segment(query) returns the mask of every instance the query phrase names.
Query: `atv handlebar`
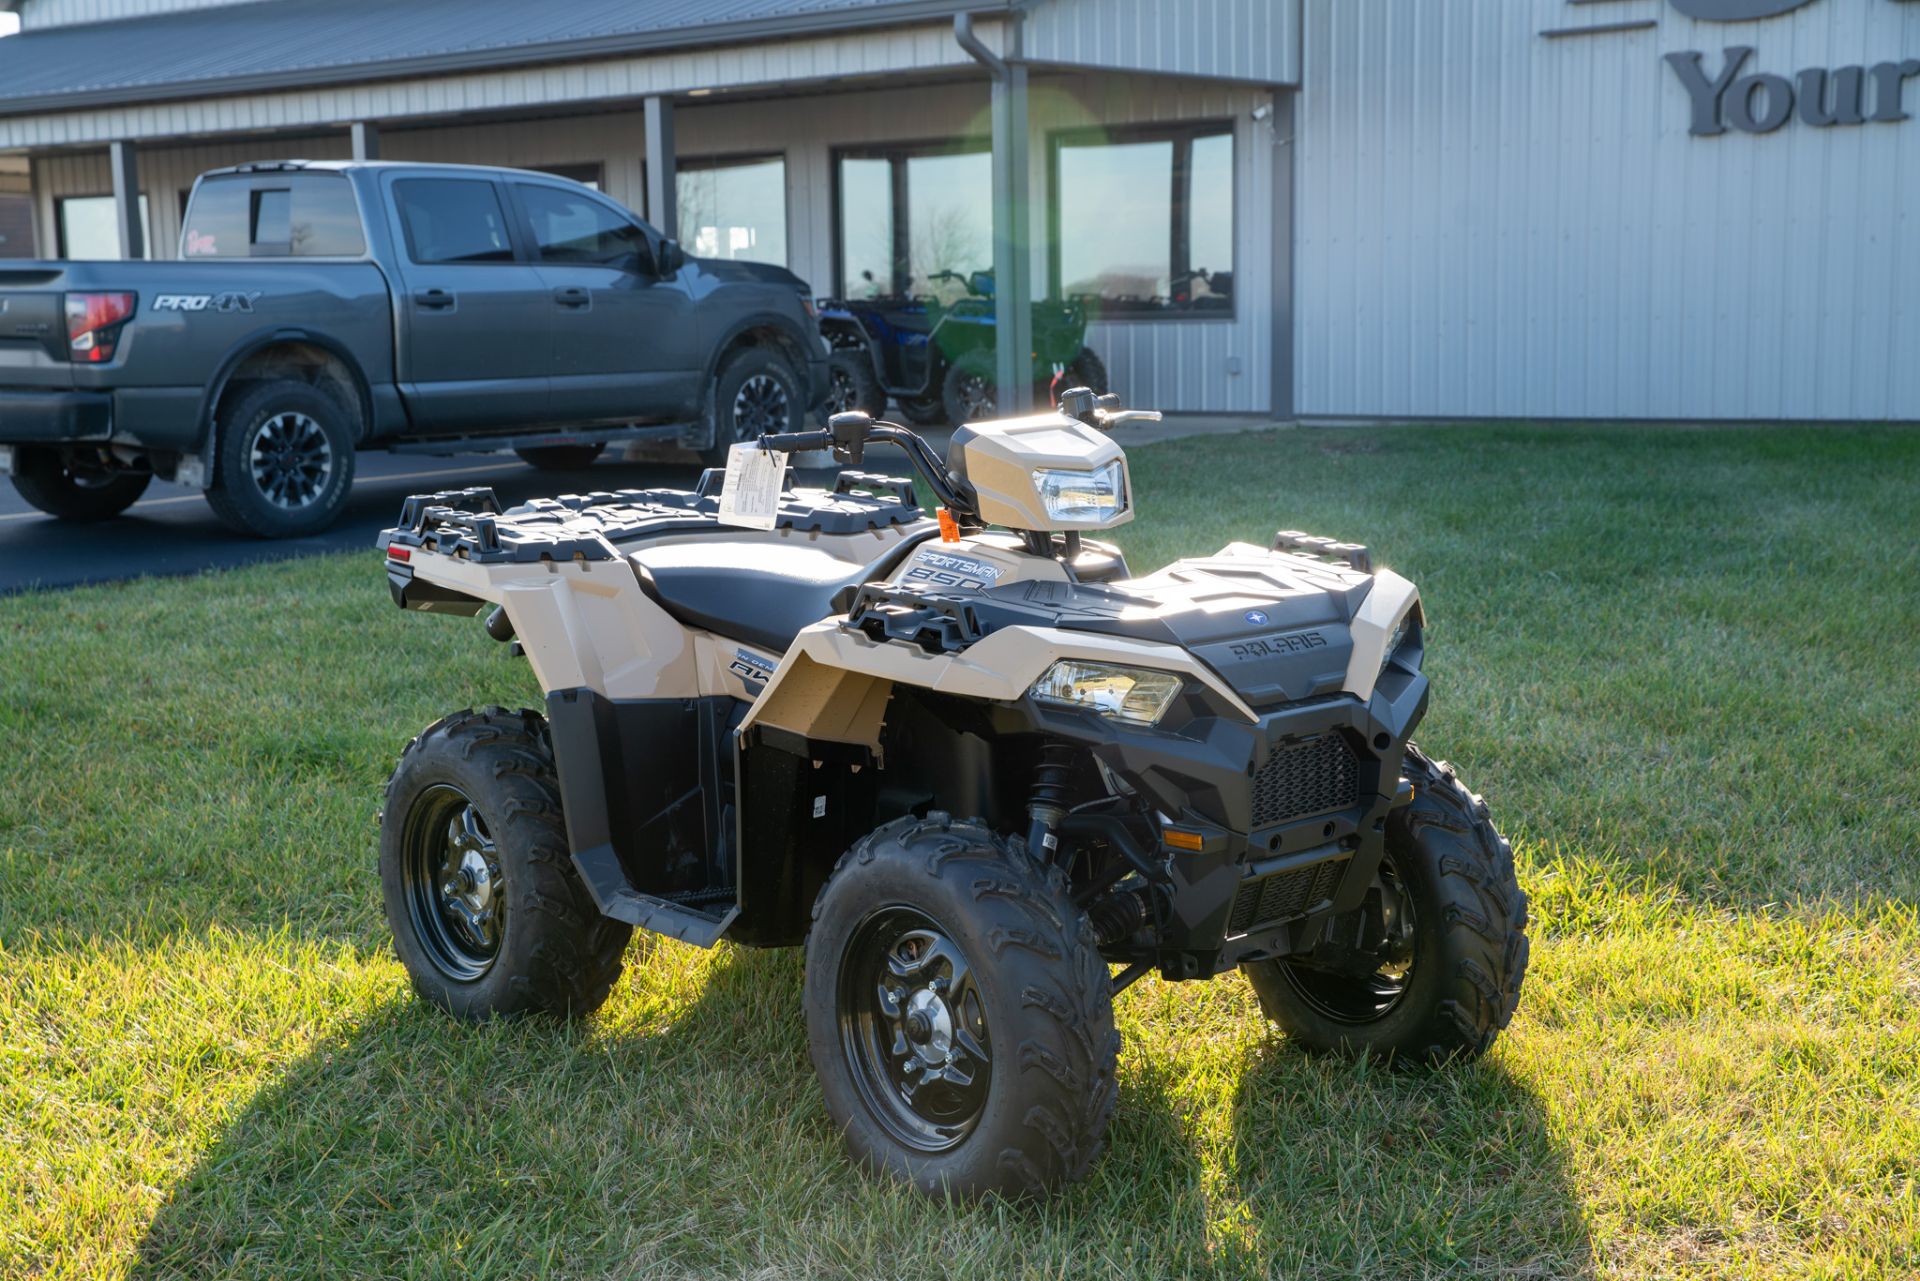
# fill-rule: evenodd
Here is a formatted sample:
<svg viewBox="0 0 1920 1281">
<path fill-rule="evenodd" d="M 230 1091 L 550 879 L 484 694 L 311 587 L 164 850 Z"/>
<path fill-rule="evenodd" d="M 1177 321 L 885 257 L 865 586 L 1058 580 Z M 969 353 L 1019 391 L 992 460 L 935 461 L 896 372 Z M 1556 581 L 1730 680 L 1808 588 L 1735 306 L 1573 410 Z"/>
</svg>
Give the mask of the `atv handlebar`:
<svg viewBox="0 0 1920 1281">
<path fill-rule="evenodd" d="M 924 439 L 906 427 L 890 422 L 876 421 L 863 412 L 852 412 L 833 415 L 826 430 L 764 435 L 757 440 L 762 448 L 787 452 L 831 450 L 839 462 L 854 467 L 863 463 L 865 447 L 870 444 L 891 444 L 900 448 L 943 505 L 962 518 L 976 514 L 971 489 L 965 482 L 952 475 Z"/>
</svg>

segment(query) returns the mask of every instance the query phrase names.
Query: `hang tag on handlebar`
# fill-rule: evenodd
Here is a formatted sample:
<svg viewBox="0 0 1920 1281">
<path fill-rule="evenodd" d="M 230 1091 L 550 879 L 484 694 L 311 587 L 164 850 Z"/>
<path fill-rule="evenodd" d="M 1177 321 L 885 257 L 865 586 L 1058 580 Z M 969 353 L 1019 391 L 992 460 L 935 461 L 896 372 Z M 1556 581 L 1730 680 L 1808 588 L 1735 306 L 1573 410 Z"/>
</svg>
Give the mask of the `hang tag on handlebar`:
<svg viewBox="0 0 1920 1281">
<path fill-rule="evenodd" d="M 767 449 L 753 443 L 741 443 L 730 446 L 716 518 L 723 524 L 762 530 L 775 529 L 789 454 Z"/>
</svg>

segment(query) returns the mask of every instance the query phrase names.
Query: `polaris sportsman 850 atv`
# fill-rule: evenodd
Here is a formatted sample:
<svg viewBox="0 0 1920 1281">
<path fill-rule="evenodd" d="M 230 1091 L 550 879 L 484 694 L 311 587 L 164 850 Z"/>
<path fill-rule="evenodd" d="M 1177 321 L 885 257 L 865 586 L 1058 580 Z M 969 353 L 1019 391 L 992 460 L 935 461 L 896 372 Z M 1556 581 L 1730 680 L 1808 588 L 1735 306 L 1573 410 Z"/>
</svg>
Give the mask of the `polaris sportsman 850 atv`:
<svg viewBox="0 0 1920 1281">
<path fill-rule="evenodd" d="M 1428 1061 L 1483 1052 L 1514 1012 L 1527 959 L 1526 900 L 1484 803 L 1407 741 L 1429 698 L 1416 588 L 1351 544 L 1289 532 L 1133 578 L 1115 547 L 1084 536 L 1130 520 L 1136 500 L 1123 453 L 1104 430 L 1137 416 L 1075 388 L 1057 411 L 961 428 L 944 463 L 911 431 L 850 412 L 821 430 L 761 438 L 766 451 L 828 449 L 853 466 L 874 442 L 900 446 L 942 507 L 929 519 L 908 482 L 847 471 L 832 492 L 783 487 L 784 455 L 736 445 L 730 486 L 713 470 L 695 492 L 651 490 L 534 501 L 501 513 L 487 489 L 413 497 L 384 543 L 392 598 L 406 610 L 486 616 L 487 632 L 526 656 L 545 693 L 545 710 L 458 712 L 423 731 L 403 753 L 386 791 L 379 862 L 398 953 L 420 994 L 462 1017 L 591 1011 L 608 997 L 633 925 L 698 945 L 804 946 L 807 1037 L 830 1115 L 856 1157 L 928 1192 L 1036 1194 L 1080 1177 L 1100 1150 L 1117 1091 L 1113 997 L 1145 973 L 1188 981 L 1242 969 L 1268 1015 L 1303 1046 Z M 721 523 L 758 465 L 762 529 Z"/>
</svg>

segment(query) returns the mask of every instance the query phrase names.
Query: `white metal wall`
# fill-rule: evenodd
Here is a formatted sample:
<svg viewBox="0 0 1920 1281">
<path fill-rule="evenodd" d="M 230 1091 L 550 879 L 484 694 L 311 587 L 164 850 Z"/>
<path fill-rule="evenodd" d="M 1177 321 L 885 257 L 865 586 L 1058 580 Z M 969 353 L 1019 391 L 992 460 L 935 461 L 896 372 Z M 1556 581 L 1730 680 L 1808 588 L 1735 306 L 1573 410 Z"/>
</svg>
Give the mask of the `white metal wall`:
<svg viewBox="0 0 1920 1281">
<path fill-rule="evenodd" d="M 1088 334 L 1130 404 L 1194 411 L 1262 412 L 1269 406 L 1272 333 L 1272 124 L 1250 118 L 1272 95 L 1249 87 L 1091 74 L 1038 78 L 1031 93 L 1034 280 L 1047 281 L 1047 134 L 1054 129 L 1178 120 L 1231 120 L 1235 135 L 1236 316 L 1232 319 L 1130 320 L 1096 324 Z M 682 158 L 778 150 L 786 159 L 789 266 L 823 294 L 834 289 L 831 154 L 838 145 L 988 136 L 985 79 L 919 88 L 687 106 L 676 111 L 677 148 Z M 536 166 L 601 163 L 608 195 L 642 209 L 643 128 L 638 110 L 575 117 L 382 131 L 381 150 L 386 159 Z M 262 141 L 140 148 L 141 186 L 148 196 L 155 256 L 172 257 L 179 237 L 180 196 L 204 169 L 268 158 L 342 159 L 349 153 L 346 135 L 338 131 Z M 104 151 L 52 155 L 36 160 L 43 235 L 50 246 L 54 200 L 62 196 L 107 194 L 111 186 Z"/>
<path fill-rule="evenodd" d="M 1909 122 L 1818 128 L 1793 120 L 1774 133 L 1690 137 L 1689 99 L 1662 55 L 1700 49 L 1712 74 L 1728 45 L 1755 47 L 1745 70 L 1781 73 L 1920 57 L 1920 4 L 1875 0 L 1817 0 L 1788 17 L 1734 24 L 1691 22 L 1662 0 L 1572 4 L 1562 0 L 1310 0 L 1306 11 L 1298 142 L 1296 402 L 1302 415 L 1695 419 L 1920 419 L 1920 80 L 1908 83 Z M 1548 40 L 1543 29 L 1654 18 L 1649 30 Z"/>
<path fill-rule="evenodd" d="M 1052 0 L 1029 7 L 1024 38 L 1024 53 L 1032 61 L 1218 78 L 1270 84 L 1293 83 L 1298 79 L 1298 38 L 1301 0 Z"/>
<path fill-rule="evenodd" d="M 23 29 L 39 29 L 83 23 L 117 20 L 186 10 L 245 3 L 250 0 L 24 0 L 18 5 Z"/>
</svg>

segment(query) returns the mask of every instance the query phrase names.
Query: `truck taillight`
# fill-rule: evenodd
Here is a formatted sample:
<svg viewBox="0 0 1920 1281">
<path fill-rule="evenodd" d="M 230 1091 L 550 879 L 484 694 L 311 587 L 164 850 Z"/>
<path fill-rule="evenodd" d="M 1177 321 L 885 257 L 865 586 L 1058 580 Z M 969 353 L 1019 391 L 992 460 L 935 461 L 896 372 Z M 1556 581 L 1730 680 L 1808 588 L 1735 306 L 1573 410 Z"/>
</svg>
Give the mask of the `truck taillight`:
<svg viewBox="0 0 1920 1281">
<path fill-rule="evenodd" d="M 73 360 L 88 363 L 104 363 L 112 359 L 121 329 L 133 316 L 138 295 L 122 292 L 68 293 L 65 297 L 65 311 Z"/>
</svg>

